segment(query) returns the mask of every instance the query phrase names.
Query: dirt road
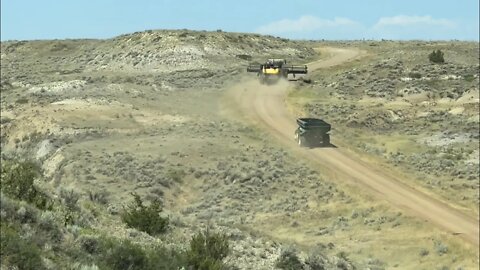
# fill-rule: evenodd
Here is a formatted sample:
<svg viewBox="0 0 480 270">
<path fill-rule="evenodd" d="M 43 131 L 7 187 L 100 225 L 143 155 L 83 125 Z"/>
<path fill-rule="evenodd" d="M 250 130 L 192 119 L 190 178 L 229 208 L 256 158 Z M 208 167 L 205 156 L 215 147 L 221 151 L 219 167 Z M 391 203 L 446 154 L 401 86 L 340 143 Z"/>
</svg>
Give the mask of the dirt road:
<svg viewBox="0 0 480 270">
<path fill-rule="evenodd" d="M 326 171 L 327 175 L 338 181 L 348 181 L 353 182 L 380 199 L 387 201 L 391 204 L 404 210 L 408 213 L 429 222 L 434 225 L 461 237 L 473 245 L 479 246 L 479 219 L 473 214 L 467 214 L 404 183 L 396 176 L 382 171 L 374 166 L 352 156 L 340 148 L 320 148 L 310 149 L 298 147 L 293 138 L 295 127 L 295 116 L 288 111 L 285 101 L 289 83 L 283 82 L 273 86 L 263 86 L 253 79 L 233 87 L 228 93 L 229 99 L 233 101 L 231 105 L 237 114 L 257 125 L 266 129 L 283 144 L 298 154 L 313 161 Z M 308 64 L 310 72 L 316 69 L 326 68 L 358 58 L 362 53 L 357 50 L 327 48 L 325 51 L 330 57 Z M 332 137 L 332 143 L 335 144 L 335 137 Z"/>
</svg>

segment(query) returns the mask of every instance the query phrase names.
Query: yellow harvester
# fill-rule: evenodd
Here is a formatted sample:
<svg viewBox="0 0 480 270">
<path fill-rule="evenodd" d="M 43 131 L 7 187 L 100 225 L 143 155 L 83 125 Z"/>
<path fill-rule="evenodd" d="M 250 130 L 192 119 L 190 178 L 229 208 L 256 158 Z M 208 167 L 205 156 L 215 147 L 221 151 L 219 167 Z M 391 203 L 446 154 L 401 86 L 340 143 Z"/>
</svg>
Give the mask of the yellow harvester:
<svg viewBox="0 0 480 270">
<path fill-rule="evenodd" d="M 296 80 L 288 77 L 289 73 L 290 74 L 294 75 L 291 77 L 295 78 L 297 74 L 307 74 L 307 65 L 287 65 L 287 61 L 284 59 L 269 59 L 263 64 L 252 64 L 247 67 L 247 72 L 256 72 L 260 79 L 260 83 L 271 84 L 276 82 L 280 79 L 283 78 L 291 80 Z"/>
</svg>

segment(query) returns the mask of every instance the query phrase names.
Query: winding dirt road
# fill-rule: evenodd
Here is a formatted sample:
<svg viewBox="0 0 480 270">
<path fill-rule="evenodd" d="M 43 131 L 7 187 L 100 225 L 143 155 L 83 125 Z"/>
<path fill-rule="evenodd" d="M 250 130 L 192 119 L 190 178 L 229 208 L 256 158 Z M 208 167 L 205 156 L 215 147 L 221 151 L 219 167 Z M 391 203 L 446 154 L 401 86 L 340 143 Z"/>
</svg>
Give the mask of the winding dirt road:
<svg viewBox="0 0 480 270">
<path fill-rule="evenodd" d="M 352 156 L 340 148 L 318 148 L 310 149 L 298 147 L 292 136 L 296 127 L 295 116 L 288 111 L 285 101 L 289 83 L 283 82 L 273 86 L 265 86 L 260 84 L 255 80 L 249 80 L 231 88 L 228 92 L 229 99 L 234 102 L 233 106 L 236 114 L 240 114 L 249 121 L 266 129 L 283 144 L 298 154 L 313 161 L 328 172 L 328 175 L 337 180 L 354 182 L 378 198 L 404 210 L 411 214 L 429 222 L 433 225 L 459 236 L 475 246 L 479 246 L 479 219 L 473 214 L 467 214 L 404 183 L 396 176 L 382 171 L 374 166 Z M 308 64 L 310 72 L 317 69 L 327 68 L 352 60 L 361 56 L 362 52 L 355 50 L 326 48 L 329 58 Z M 336 138 L 332 137 L 333 144 Z"/>
</svg>

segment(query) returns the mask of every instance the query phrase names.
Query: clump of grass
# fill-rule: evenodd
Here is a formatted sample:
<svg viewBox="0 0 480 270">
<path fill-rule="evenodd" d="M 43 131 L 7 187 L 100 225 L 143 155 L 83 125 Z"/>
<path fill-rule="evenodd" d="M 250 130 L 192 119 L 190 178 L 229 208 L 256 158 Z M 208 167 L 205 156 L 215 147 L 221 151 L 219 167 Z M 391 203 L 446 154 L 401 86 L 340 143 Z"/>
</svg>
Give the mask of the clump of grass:
<svg viewBox="0 0 480 270">
<path fill-rule="evenodd" d="M 23 97 L 18 99 L 14 102 L 17 104 L 25 104 L 29 102 L 29 100 L 27 98 Z"/>
<path fill-rule="evenodd" d="M 277 260 L 275 266 L 278 268 L 285 270 L 299 270 L 304 269 L 304 265 L 298 256 L 296 250 L 292 248 L 288 248 L 284 250 L 283 250 L 280 256 Z"/>
<path fill-rule="evenodd" d="M 419 254 L 421 257 L 425 257 L 425 256 L 429 255 L 429 251 L 427 249 L 423 248 L 422 248 L 419 253 Z"/>
<path fill-rule="evenodd" d="M 74 211 L 78 210 L 78 202 L 80 198 L 80 194 L 73 190 L 74 189 L 69 189 L 61 188 L 59 194 L 62 202 L 66 207 L 69 210 Z"/>
<path fill-rule="evenodd" d="M 441 256 L 447 253 L 448 253 L 448 247 L 440 241 L 435 241 L 434 245 L 435 247 L 436 253 Z"/>
<path fill-rule="evenodd" d="M 347 253 L 342 251 L 337 254 L 338 259 L 337 264 L 336 263 L 337 268 L 342 269 L 352 269 L 352 264 L 349 258 Z"/>
<path fill-rule="evenodd" d="M 6 267 L 6 269 L 46 269 L 42 261 L 41 254 L 41 250 L 37 246 L 26 240 L 21 237 L 16 230 L 6 224 L 2 223 L 0 227 L 1 231 L 1 236 L 0 240 L 1 246 L 0 254 L 2 265 Z"/>
<path fill-rule="evenodd" d="M 411 78 L 419 79 L 422 78 L 422 74 L 417 72 L 411 72 L 407 75 Z"/>
<path fill-rule="evenodd" d="M 321 254 L 319 250 L 317 250 L 313 252 L 306 258 L 305 263 L 309 268 L 307 269 L 314 270 L 324 270 L 328 268 L 328 261 L 326 257 L 322 254 Z"/>
<path fill-rule="evenodd" d="M 104 205 L 108 203 L 108 198 L 109 194 L 107 191 L 103 190 L 99 191 L 89 191 L 88 194 L 89 199 L 93 202 L 95 202 Z"/>
<path fill-rule="evenodd" d="M 221 233 L 212 233 L 208 228 L 206 231 L 198 233 L 191 239 L 190 244 L 190 250 L 187 251 L 187 259 L 188 265 L 194 269 L 203 269 L 207 270 L 224 269 L 225 267 L 223 260 L 230 252 L 228 240 L 226 235 Z"/>
</svg>

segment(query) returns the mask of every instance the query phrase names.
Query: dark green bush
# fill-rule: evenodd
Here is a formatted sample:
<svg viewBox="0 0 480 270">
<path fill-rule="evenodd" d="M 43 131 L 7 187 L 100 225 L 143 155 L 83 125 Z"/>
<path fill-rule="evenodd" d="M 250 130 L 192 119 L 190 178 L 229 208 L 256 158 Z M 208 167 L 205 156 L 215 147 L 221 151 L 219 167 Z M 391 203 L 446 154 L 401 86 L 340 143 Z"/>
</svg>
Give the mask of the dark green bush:
<svg viewBox="0 0 480 270">
<path fill-rule="evenodd" d="M 34 184 L 34 179 L 40 176 L 40 167 L 34 163 L 29 161 L 21 162 L 9 160 L 2 161 L 1 178 L 2 191 L 6 194 L 11 196 L 16 199 L 23 200 L 33 204 L 41 209 L 51 209 L 52 203 L 48 196 L 36 188 Z"/>
<path fill-rule="evenodd" d="M 25 104 L 29 102 L 29 100 L 27 98 L 23 97 L 18 99 L 15 101 L 17 104 Z"/>
<path fill-rule="evenodd" d="M 179 251 L 162 246 L 158 246 L 151 248 L 144 248 L 138 244 L 134 244 L 128 240 L 119 240 L 108 237 L 97 237 L 85 235 L 81 236 L 78 241 L 82 251 L 91 255 L 97 265 L 102 269 L 110 269 L 115 270 L 119 269 L 144 270 L 174 270 L 179 269 L 202 270 L 219 270 L 234 269 L 229 267 L 222 261 L 229 253 L 229 245 L 226 235 L 218 233 L 212 233 L 209 230 L 196 234 L 190 242 L 190 248 L 186 251 Z"/>
<path fill-rule="evenodd" d="M 285 270 L 299 270 L 304 269 L 304 266 L 297 254 L 295 250 L 291 248 L 283 250 L 280 256 L 277 260 L 275 265 L 279 268 Z"/>
<path fill-rule="evenodd" d="M 440 50 L 433 51 L 433 52 L 429 54 L 429 60 L 434 63 L 443 63 L 445 62 L 444 57 L 444 53 Z"/>
<path fill-rule="evenodd" d="M 88 253 L 89 254 L 96 254 L 100 253 L 101 245 L 101 241 L 102 239 L 98 237 L 89 235 L 81 235 L 77 240 L 78 243 L 82 251 L 84 251 Z"/>
<path fill-rule="evenodd" d="M 0 250 L 0 254 L 2 265 L 6 266 L 6 269 L 11 269 L 40 270 L 45 268 L 42 262 L 40 249 L 35 245 L 21 238 L 15 230 L 3 222 L 0 227 L 1 235 L 0 240 L 1 246 Z"/>
<path fill-rule="evenodd" d="M 244 60 L 250 61 L 252 58 L 252 56 L 250 55 L 242 54 L 238 54 L 240 55 L 236 55 L 236 57 L 241 59 Z"/>
<path fill-rule="evenodd" d="M 229 254 L 230 250 L 227 235 L 220 233 L 213 233 L 208 229 L 205 231 L 197 234 L 193 236 L 190 242 L 190 248 L 187 252 L 187 259 L 188 265 L 198 270 L 216 270 L 225 269 L 226 267 L 222 260 Z"/>
<path fill-rule="evenodd" d="M 408 74 L 410 78 L 414 78 L 419 79 L 423 76 L 419 73 L 417 72 L 411 72 Z"/>
<path fill-rule="evenodd" d="M 474 75 L 470 74 L 466 74 L 468 75 L 464 75 L 463 77 L 465 81 L 470 82 L 474 81 L 475 79 Z"/>
<path fill-rule="evenodd" d="M 89 254 L 96 255 L 96 264 L 102 269 L 121 270 L 119 269 L 140 270 L 166 270 L 189 269 L 185 267 L 187 265 L 185 253 L 170 249 L 163 246 L 159 246 L 152 248 L 142 248 L 139 244 L 135 244 L 128 240 L 117 240 L 112 238 L 104 237 L 97 238 L 84 236 L 81 242 L 83 247 Z"/>
<path fill-rule="evenodd" d="M 148 260 L 148 264 L 147 269 L 158 270 L 169 270 L 182 269 L 187 263 L 185 254 L 174 250 L 171 250 L 161 246 L 160 246 L 147 251 Z"/>
<path fill-rule="evenodd" d="M 11 195 L 16 198 L 22 200 L 30 201 L 30 198 L 35 197 L 37 192 L 33 184 L 35 178 L 39 176 L 39 169 L 37 165 L 32 162 L 25 162 L 4 161 L 2 164 L 2 170 L 1 174 L 2 184 L 2 190 L 7 194 Z"/>
<path fill-rule="evenodd" d="M 126 269 L 131 270 L 140 270 L 147 269 L 148 261 L 147 255 L 141 246 L 134 244 L 127 240 L 120 241 L 109 239 L 103 242 L 103 257 L 100 263 L 104 265 L 101 269 L 124 270 Z"/>
<path fill-rule="evenodd" d="M 134 198 L 134 202 L 125 209 L 121 214 L 122 219 L 129 227 L 139 229 L 137 230 L 143 231 L 151 235 L 155 235 L 160 234 L 166 232 L 169 223 L 169 219 L 161 217 L 160 214 L 162 210 L 161 202 L 158 200 L 154 200 L 149 206 L 145 206 L 142 200 L 139 195 L 134 193 L 132 194 Z"/>
</svg>

